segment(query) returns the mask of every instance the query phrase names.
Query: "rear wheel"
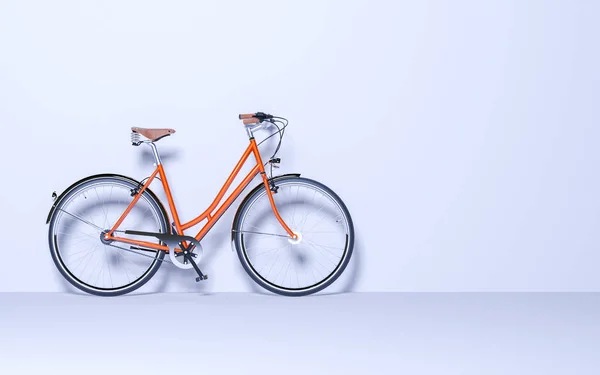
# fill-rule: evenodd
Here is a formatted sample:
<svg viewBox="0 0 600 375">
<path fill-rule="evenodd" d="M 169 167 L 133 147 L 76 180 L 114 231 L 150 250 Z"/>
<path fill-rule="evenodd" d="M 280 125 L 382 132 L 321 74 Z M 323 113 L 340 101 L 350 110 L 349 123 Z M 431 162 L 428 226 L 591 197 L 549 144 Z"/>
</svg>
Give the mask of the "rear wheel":
<svg viewBox="0 0 600 375">
<path fill-rule="evenodd" d="M 328 187 L 314 180 L 294 176 L 276 178 L 275 184 L 278 188 L 273 197 L 279 214 L 289 227 L 298 235 L 298 239 L 291 240 L 273 213 L 265 187 L 253 190 L 240 206 L 233 225 L 233 240 L 240 260 L 245 270 L 254 281 L 267 290 L 281 295 L 292 296 L 302 296 L 312 294 L 322 290 L 332 284 L 344 271 L 352 255 L 354 243 L 354 230 L 351 216 L 341 199 Z"/>
<path fill-rule="evenodd" d="M 145 284 L 158 270 L 165 255 L 164 251 L 143 250 L 130 250 L 128 244 L 103 241 L 102 234 L 112 228 L 132 200 L 131 190 L 137 187 L 137 182 L 127 177 L 115 175 L 91 176 L 72 186 L 60 199 L 51 217 L 49 225 L 49 243 L 52 259 L 63 277 L 74 286 L 87 293 L 103 296 L 114 296 L 129 293 Z M 120 226 L 119 230 L 129 229 L 152 232 L 169 233 L 168 217 L 163 207 L 154 195 L 146 189 Z M 123 233 L 115 233 L 121 237 L 128 237 Z M 144 241 L 154 238 L 145 236 Z"/>
</svg>

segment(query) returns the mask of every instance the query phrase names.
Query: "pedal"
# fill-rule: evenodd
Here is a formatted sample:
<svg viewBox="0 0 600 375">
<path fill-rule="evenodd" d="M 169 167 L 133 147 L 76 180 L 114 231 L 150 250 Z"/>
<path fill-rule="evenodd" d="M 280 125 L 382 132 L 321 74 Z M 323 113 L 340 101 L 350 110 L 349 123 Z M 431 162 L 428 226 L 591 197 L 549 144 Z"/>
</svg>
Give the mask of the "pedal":
<svg viewBox="0 0 600 375">
<path fill-rule="evenodd" d="M 208 275 L 203 274 L 199 268 L 196 263 L 190 255 L 189 253 L 184 253 L 184 258 L 188 260 L 192 265 L 198 275 L 198 277 L 196 277 L 196 282 L 198 282 L 202 280 L 206 280 L 208 277 Z"/>
</svg>

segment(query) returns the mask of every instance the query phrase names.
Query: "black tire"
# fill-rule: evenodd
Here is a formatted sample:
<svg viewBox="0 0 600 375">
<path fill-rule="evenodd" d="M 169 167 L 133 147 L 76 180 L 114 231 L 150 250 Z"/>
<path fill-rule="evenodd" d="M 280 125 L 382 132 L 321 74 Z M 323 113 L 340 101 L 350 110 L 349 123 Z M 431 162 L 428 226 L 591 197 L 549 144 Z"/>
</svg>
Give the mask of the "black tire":
<svg viewBox="0 0 600 375">
<path fill-rule="evenodd" d="M 241 230 L 242 219 L 246 211 L 251 205 L 254 200 L 265 192 L 265 188 L 262 183 L 253 189 L 245 198 L 238 209 L 232 227 L 232 239 L 239 259 L 244 269 L 251 279 L 266 290 L 279 295 L 288 296 L 305 296 L 313 294 L 323 290 L 328 287 L 339 278 L 346 268 L 352 256 L 354 245 L 354 228 L 350 213 L 342 200 L 335 192 L 325 185 L 317 181 L 295 175 L 286 175 L 272 178 L 276 185 L 288 182 L 294 182 L 303 183 L 317 187 L 327 193 L 338 205 L 345 216 L 348 227 L 348 233 L 346 241 L 346 248 L 343 259 L 334 271 L 325 279 L 317 285 L 306 289 L 295 289 L 293 290 L 279 287 L 270 282 L 263 277 L 254 269 L 249 260 L 245 250 Z"/>
<path fill-rule="evenodd" d="M 129 177 L 115 174 L 101 174 L 87 177 L 73 184 L 58 197 L 50 214 L 48 219 L 49 225 L 48 237 L 51 256 L 55 265 L 63 277 L 72 285 L 78 289 L 89 294 L 100 296 L 115 296 L 127 294 L 141 287 L 145 284 L 153 277 L 160 267 L 163 259 L 165 255 L 165 251 L 157 251 L 153 261 L 145 273 L 128 285 L 117 288 L 102 288 L 91 285 L 80 280 L 70 271 L 63 261 L 58 248 L 57 237 L 54 233 L 54 227 L 61 207 L 75 194 L 80 190 L 91 183 L 100 182 L 110 182 L 112 181 L 129 186 L 133 189 L 138 186 L 139 182 Z M 171 228 L 169 224 L 169 218 L 164 207 L 154 193 L 147 188 L 140 199 L 145 199 L 154 209 L 160 221 L 161 231 L 164 233 L 171 233 Z"/>
</svg>

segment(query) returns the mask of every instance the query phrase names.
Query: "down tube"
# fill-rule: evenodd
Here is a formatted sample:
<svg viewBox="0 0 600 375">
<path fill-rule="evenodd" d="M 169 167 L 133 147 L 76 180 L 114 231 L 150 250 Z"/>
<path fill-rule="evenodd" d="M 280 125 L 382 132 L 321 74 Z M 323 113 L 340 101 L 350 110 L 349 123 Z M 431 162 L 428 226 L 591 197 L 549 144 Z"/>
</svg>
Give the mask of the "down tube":
<svg viewBox="0 0 600 375">
<path fill-rule="evenodd" d="M 235 190 L 219 208 L 215 214 L 210 218 L 205 226 L 201 229 L 196 238 L 199 242 L 203 238 L 235 200 L 248 185 L 252 180 L 259 172 L 259 168 L 258 165 L 253 168 Z"/>
<path fill-rule="evenodd" d="M 181 225 L 182 229 L 185 230 L 197 224 L 206 218 L 210 221 L 212 217 L 212 213 L 222 199 L 226 192 L 229 188 L 242 167 L 245 163 L 247 159 L 252 152 L 251 144 L 248 147 L 234 168 L 230 175 L 221 189 L 211 204 L 204 212 L 194 219 L 187 223 Z M 253 172 L 257 167 L 256 165 L 251 173 L 255 174 L 259 172 Z"/>
</svg>

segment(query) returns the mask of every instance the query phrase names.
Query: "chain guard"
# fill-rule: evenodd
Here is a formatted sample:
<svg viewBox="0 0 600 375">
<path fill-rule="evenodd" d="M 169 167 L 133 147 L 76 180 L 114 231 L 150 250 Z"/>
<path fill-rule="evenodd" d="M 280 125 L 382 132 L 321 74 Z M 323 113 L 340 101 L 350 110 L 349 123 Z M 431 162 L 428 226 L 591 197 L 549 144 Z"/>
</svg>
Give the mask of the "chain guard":
<svg viewBox="0 0 600 375">
<path fill-rule="evenodd" d="M 186 260 L 182 252 L 175 253 L 175 249 L 181 249 L 180 244 L 182 242 L 190 242 L 195 245 L 193 250 L 191 252 L 195 262 L 198 266 L 202 257 L 203 249 L 199 242 L 195 238 L 190 236 L 161 233 L 126 230 L 125 233 L 129 234 L 155 237 L 166 244 L 169 248 L 169 256 L 173 265 L 181 269 L 189 269 L 194 267 L 192 263 Z"/>
</svg>

